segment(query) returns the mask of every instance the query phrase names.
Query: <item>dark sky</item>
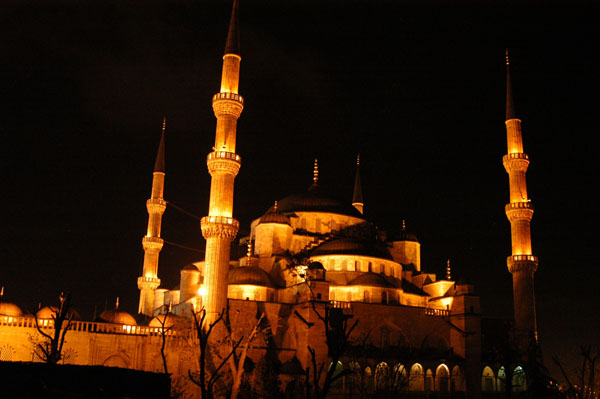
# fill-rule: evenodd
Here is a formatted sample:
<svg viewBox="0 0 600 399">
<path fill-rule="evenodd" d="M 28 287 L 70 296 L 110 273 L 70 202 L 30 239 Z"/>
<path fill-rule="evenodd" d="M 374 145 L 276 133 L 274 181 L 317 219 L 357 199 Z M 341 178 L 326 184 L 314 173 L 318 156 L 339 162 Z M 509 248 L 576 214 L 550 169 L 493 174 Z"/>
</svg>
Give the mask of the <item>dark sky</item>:
<svg viewBox="0 0 600 399">
<path fill-rule="evenodd" d="M 522 119 L 525 148 L 531 159 L 527 185 L 536 210 L 532 224 L 534 253 L 541 258 L 536 283 L 540 337 L 546 358 L 572 353 L 580 343 L 599 343 L 599 263 L 594 253 L 598 216 L 593 189 L 598 175 L 595 144 L 600 65 L 596 61 L 600 11 L 598 5 L 544 5 L 491 2 L 466 4 L 380 2 L 261 2 L 247 0 L 240 5 L 242 69 L 240 91 L 247 103 L 238 125 L 238 152 L 244 161 L 236 182 L 235 213 L 247 235 L 249 222 L 286 195 L 306 189 L 311 184 L 313 157 L 319 157 L 320 182 L 337 196 L 351 200 L 356 154 L 360 152 L 366 216 L 391 232 L 405 219 L 422 243 L 423 269 L 443 275 L 447 257 L 452 261 L 454 277 L 475 283 L 486 315 L 497 317 L 512 316 L 512 283 L 504 261 L 510 253 L 510 229 L 503 210 L 508 198 L 508 179 L 500 160 L 506 152 L 504 48 L 509 47 L 517 115 Z M 145 204 L 149 194 L 162 117 L 167 116 L 166 199 L 201 217 L 208 209 L 209 179 L 204 158 L 213 146 L 215 123 L 209 100 L 219 87 L 221 62 L 231 2 L 154 1 L 146 2 L 45 2 L 11 3 L 0 8 L 0 108 L 2 140 L 2 222 L 0 282 L 7 298 L 28 309 L 53 300 L 61 290 L 70 290 L 80 313 L 89 317 L 119 296 L 123 308 L 136 312 L 139 293 L 136 286 L 143 257 L 141 242 L 147 223 Z M 181 245 L 204 249 L 198 221 L 169 208 L 163 220 L 163 238 Z M 202 254 L 165 245 L 158 273 L 167 288 L 178 284 L 179 268 Z"/>
</svg>

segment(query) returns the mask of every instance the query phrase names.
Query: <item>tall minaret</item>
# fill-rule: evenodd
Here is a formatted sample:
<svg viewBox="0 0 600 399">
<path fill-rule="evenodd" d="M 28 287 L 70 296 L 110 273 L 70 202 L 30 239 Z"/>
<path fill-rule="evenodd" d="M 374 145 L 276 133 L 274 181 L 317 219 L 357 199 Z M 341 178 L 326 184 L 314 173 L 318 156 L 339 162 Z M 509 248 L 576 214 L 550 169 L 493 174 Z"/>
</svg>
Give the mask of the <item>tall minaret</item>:
<svg viewBox="0 0 600 399">
<path fill-rule="evenodd" d="M 159 254 L 163 246 L 164 240 L 160 238 L 161 228 L 162 216 L 166 208 L 166 202 L 163 198 L 164 191 L 165 169 L 165 139 L 166 119 L 163 118 L 162 132 L 154 170 L 151 197 L 147 201 L 146 206 L 149 215 L 147 233 L 142 239 L 142 243 L 144 251 L 144 259 L 142 276 L 138 277 L 138 287 L 140 290 L 140 298 L 138 312 L 148 316 L 152 316 L 153 310 L 155 291 L 160 285 L 160 280 L 157 275 L 159 258 Z"/>
<path fill-rule="evenodd" d="M 239 222 L 232 217 L 233 207 L 234 180 L 241 166 L 241 157 L 235 153 L 237 120 L 240 116 L 243 109 L 243 98 L 238 94 L 239 74 L 241 58 L 239 54 L 238 1 L 234 1 L 223 60 L 222 76 L 220 92 L 214 95 L 212 99 L 213 110 L 217 120 L 214 151 L 208 154 L 207 159 L 208 170 L 211 176 L 209 215 L 201 219 L 202 234 L 206 240 L 203 305 L 207 312 L 208 321 L 214 320 L 217 314 L 226 308 L 227 301 L 227 280 L 230 258 L 230 243 L 235 237 L 239 228 Z"/>
<path fill-rule="evenodd" d="M 357 157 L 356 166 L 356 170 L 354 190 L 352 204 L 362 215 L 363 213 L 364 204 L 363 200 L 362 189 L 360 179 L 360 173 L 359 169 L 360 161 L 360 153 Z"/>
<path fill-rule="evenodd" d="M 508 268 L 513 277 L 513 288 L 515 327 L 521 344 L 526 345 L 530 337 L 537 339 L 537 330 L 534 289 L 534 275 L 538 265 L 538 258 L 532 254 L 530 224 L 533 214 L 533 207 L 527 193 L 526 182 L 526 173 L 529 163 L 529 157 L 524 153 L 521 128 L 521 120 L 516 117 L 514 109 L 509 68 L 508 50 L 506 54 L 507 76 L 506 124 L 508 153 L 503 158 L 503 164 L 509 176 L 510 201 L 504 209 L 511 226 L 512 255 L 507 258 Z"/>
</svg>

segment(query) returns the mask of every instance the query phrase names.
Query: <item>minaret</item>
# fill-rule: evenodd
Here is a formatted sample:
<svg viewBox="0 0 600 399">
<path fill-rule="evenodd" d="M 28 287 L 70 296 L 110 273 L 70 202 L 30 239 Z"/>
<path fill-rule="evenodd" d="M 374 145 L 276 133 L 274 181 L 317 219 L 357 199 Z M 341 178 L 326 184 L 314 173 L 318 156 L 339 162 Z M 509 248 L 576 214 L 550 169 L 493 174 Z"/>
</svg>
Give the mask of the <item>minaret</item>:
<svg viewBox="0 0 600 399">
<path fill-rule="evenodd" d="M 236 153 L 236 131 L 237 121 L 243 109 L 243 98 L 238 93 L 239 75 L 241 58 L 239 50 L 238 1 L 234 1 L 223 60 L 222 75 L 220 92 L 212 97 L 212 106 L 217 121 L 214 151 L 208 154 L 207 159 L 208 170 L 211 176 L 211 184 L 209 208 L 209 214 L 201 219 L 202 234 L 206 240 L 204 279 L 205 294 L 203 298 L 203 303 L 209 322 L 215 319 L 217 314 L 225 309 L 227 302 L 227 280 L 230 258 L 230 243 L 235 237 L 239 228 L 239 222 L 232 217 L 233 209 L 234 180 L 241 166 L 241 158 Z"/>
<path fill-rule="evenodd" d="M 354 189 L 352 204 L 362 215 L 363 213 L 364 204 L 363 200 L 362 189 L 360 179 L 360 173 L 359 169 L 360 161 L 360 155 L 361 154 L 357 155 L 356 168 L 355 182 Z"/>
<path fill-rule="evenodd" d="M 538 265 L 538 258 L 532 254 L 530 224 L 533 214 L 533 207 L 527 193 L 526 180 L 526 173 L 529 163 L 529 157 L 524 153 L 521 128 L 521 120 L 516 117 L 514 109 L 509 68 L 508 50 L 506 54 L 507 76 L 506 123 L 508 153 L 503 158 L 503 164 L 509 176 L 510 201 L 504 209 L 511 226 L 512 255 L 507 258 L 508 268 L 513 277 L 513 288 L 515 327 L 521 345 L 527 345 L 529 338 L 533 336 L 537 341 L 537 331 L 534 289 L 534 275 Z"/>
<path fill-rule="evenodd" d="M 166 208 L 166 202 L 163 197 L 164 191 L 165 169 L 165 140 L 166 118 L 163 118 L 162 133 L 154 169 L 151 196 L 146 203 L 147 210 L 149 215 L 147 233 L 142 239 L 142 243 L 144 251 L 144 259 L 142 276 L 138 277 L 138 287 L 140 290 L 140 298 L 138 312 L 151 317 L 153 313 L 154 298 L 155 290 L 160 286 L 160 280 L 157 274 L 159 258 L 159 254 L 163 246 L 164 240 L 160 238 L 161 228 L 162 216 Z"/>
</svg>

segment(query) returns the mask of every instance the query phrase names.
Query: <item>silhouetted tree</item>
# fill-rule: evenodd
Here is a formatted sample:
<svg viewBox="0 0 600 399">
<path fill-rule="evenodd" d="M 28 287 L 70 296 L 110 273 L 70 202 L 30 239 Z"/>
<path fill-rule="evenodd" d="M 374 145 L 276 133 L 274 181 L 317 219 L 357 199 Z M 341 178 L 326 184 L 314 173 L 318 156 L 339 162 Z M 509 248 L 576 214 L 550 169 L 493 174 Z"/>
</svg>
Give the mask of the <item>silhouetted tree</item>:
<svg viewBox="0 0 600 399">
<path fill-rule="evenodd" d="M 581 357 L 581 365 L 574 370 L 568 372 L 563 364 L 557 356 L 553 357 L 553 360 L 560 370 L 566 382 L 567 386 L 565 393 L 567 399 L 596 399 L 600 398 L 600 380 L 598 376 L 600 373 L 600 348 L 589 345 L 581 345 L 579 353 Z"/>
<path fill-rule="evenodd" d="M 71 298 L 70 293 L 65 294 L 61 292 L 57 306 L 50 306 L 52 320 L 51 327 L 52 330 L 49 334 L 40 327 L 38 318 L 36 313 L 35 320 L 37 331 L 42 335 L 43 339 L 41 343 L 37 343 L 34 349 L 35 355 L 43 361 L 49 364 L 56 364 L 60 361 L 66 334 L 72 324 L 74 313 L 71 309 Z"/>
</svg>

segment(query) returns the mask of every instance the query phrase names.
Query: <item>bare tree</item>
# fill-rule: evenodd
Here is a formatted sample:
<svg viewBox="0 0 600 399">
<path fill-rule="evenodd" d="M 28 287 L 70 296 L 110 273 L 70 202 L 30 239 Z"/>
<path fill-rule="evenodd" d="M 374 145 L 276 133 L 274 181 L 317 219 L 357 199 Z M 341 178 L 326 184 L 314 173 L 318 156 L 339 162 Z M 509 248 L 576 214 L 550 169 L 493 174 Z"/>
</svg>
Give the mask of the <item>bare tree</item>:
<svg viewBox="0 0 600 399">
<path fill-rule="evenodd" d="M 233 356 L 230 356 L 228 361 L 232 376 L 231 399 L 237 399 L 239 393 L 243 375 L 245 368 L 245 364 L 250 346 L 250 345 L 261 333 L 265 331 L 269 326 L 262 322 L 265 320 L 264 313 L 260 313 L 248 335 L 245 338 L 242 334 L 238 340 L 237 338 L 236 329 L 231 322 L 231 317 L 228 311 L 228 315 L 226 325 L 228 335 L 226 338 L 227 343 L 232 350 Z"/>
<path fill-rule="evenodd" d="M 206 320 L 207 313 L 204 307 L 198 312 L 192 312 L 197 338 L 199 342 L 199 369 L 197 377 L 188 369 L 188 376 L 192 382 L 200 388 L 202 399 L 213 399 L 215 396 L 215 385 L 222 378 L 221 370 L 240 345 L 242 341 L 243 337 L 231 345 L 231 350 L 229 350 L 220 358 L 215 353 L 211 353 L 209 345 L 209 340 L 215 329 L 218 324 L 223 322 L 224 310 L 220 312 L 215 320 L 211 323 Z M 217 366 L 208 368 L 210 362 L 211 366 L 215 358 L 218 362 Z"/>
<path fill-rule="evenodd" d="M 589 345 L 584 345 L 580 346 L 581 365 L 569 374 L 563 364 L 557 356 L 553 356 L 553 361 L 559 368 L 567 384 L 566 395 L 567 399 L 596 399 L 600 398 L 600 381 L 597 376 L 600 371 L 600 349 Z"/>
<path fill-rule="evenodd" d="M 312 370 L 310 366 L 306 370 L 307 396 L 317 399 L 325 399 L 333 383 L 351 373 L 350 369 L 336 373 L 337 364 L 344 353 L 348 345 L 350 336 L 358 323 L 358 319 L 349 325 L 349 320 L 353 316 L 344 314 L 342 309 L 334 308 L 328 304 L 325 304 L 322 312 L 317 310 L 313 293 L 311 288 L 311 301 L 312 309 L 322 323 L 325 331 L 326 344 L 328 349 L 328 354 L 331 364 L 326 373 L 322 386 L 320 383 L 325 365 L 325 362 L 318 363 L 316 352 L 309 344 L 307 348 L 311 356 Z M 308 328 L 312 327 L 309 323 Z M 310 288 L 310 284 L 306 283 Z"/>
<path fill-rule="evenodd" d="M 34 351 L 35 355 L 43 361 L 49 364 L 56 364 L 60 361 L 66 334 L 72 324 L 74 314 L 71 308 L 71 300 L 70 293 L 65 294 L 61 293 L 59 297 L 59 302 L 57 307 L 50 307 L 53 331 L 50 333 L 45 332 L 40 326 L 37 314 L 35 318 L 37 331 L 41 334 L 43 338 L 42 342 L 36 344 Z"/>
</svg>

